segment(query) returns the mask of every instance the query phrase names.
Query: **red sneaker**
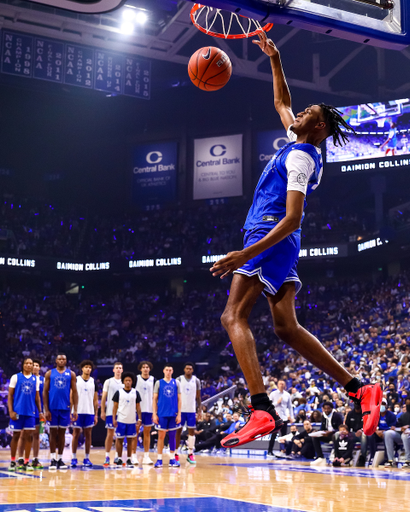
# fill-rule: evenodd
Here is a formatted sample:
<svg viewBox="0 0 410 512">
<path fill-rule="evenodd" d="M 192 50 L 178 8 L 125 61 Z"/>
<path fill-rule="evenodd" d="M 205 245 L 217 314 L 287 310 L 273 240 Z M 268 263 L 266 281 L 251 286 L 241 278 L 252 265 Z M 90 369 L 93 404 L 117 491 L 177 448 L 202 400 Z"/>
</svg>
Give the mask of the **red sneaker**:
<svg viewBox="0 0 410 512">
<path fill-rule="evenodd" d="M 250 405 L 250 417 L 247 423 L 241 428 L 225 437 L 221 442 L 221 445 L 225 448 L 242 445 L 250 442 L 258 438 L 271 433 L 272 435 L 280 430 L 283 424 L 283 422 L 275 411 L 275 420 L 270 413 L 262 410 L 254 410 Z"/>
<path fill-rule="evenodd" d="M 365 435 L 369 436 L 375 433 L 380 419 L 380 408 L 383 395 L 381 384 L 373 384 L 371 385 L 364 385 L 355 393 L 347 393 L 352 399 L 360 401 L 363 417 L 363 431 Z"/>
<path fill-rule="evenodd" d="M 178 463 L 180 459 L 179 458 L 179 454 L 175 453 L 175 459 Z"/>
</svg>

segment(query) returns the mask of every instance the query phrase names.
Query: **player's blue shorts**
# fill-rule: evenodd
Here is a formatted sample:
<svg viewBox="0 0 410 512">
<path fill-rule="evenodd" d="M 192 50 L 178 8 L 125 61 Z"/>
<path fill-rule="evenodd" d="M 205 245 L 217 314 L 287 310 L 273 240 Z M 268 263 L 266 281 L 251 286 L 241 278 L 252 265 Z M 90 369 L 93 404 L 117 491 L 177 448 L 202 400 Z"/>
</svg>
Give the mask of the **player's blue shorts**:
<svg viewBox="0 0 410 512">
<path fill-rule="evenodd" d="M 300 245 L 300 229 L 293 233 L 277 244 L 266 250 L 237 269 L 234 273 L 239 273 L 248 276 L 253 276 L 257 275 L 259 279 L 265 286 L 264 292 L 275 295 L 284 282 L 295 282 L 296 290 L 297 294 L 301 288 L 302 284 L 297 273 L 297 265 L 299 257 Z M 266 236 L 271 230 L 273 226 L 260 228 L 260 227 L 247 231 L 244 238 L 244 248 L 251 246 Z"/>
<path fill-rule="evenodd" d="M 196 413 L 190 413 L 182 412 L 181 415 L 181 425 L 183 428 L 186 424 L 188 428 L 195 428 L 196 426 Z"/>
<path fill-rule="evenodd" d="M 70 417 L 70 411 L 68 410 L 50 410 L 52 419 L 51 420 L 51 421 L 47 423 L 49 424 L 50 428 L 68 428 L 70 425 L 71 420 Z"/>
<path fill-rule="evenodd" d="M 154 425 L 152 417 L 152 413 L 144 412 L 141 413 L 142 425 L 145 427 L 149 427 Z"/>
<path fill-rule="evenodd" d="M 106 422 L 105 428 L 110 429 L 115 429 L 115 428 L 113 424 L 113 416 L 111 415 L 107 415 L 106 417 L 105 424 Z"/>
<path fill-rule="evenodd" d="M 10 419 L 10 421 L 9 426 L 10 430 L 18 432 L 18 431 L 27 430 L 35 430 L 35 418 L 34 416 L 22 415 L 18 415 L 18 419 L 14 420 Z"/>
<path fill-rule="evenodd" d="M 40 424 L 40 420 L 39 416 L 37 417 L 36 415 L 35 420 L 35 427 L 39 426 Z"/>
<path fill-rule="evenodd" d="M 131 438 L 136 437 L 136 424 L 134 423 L 129 424 L 118 422 L 117 425 L 115 432 L 117 438 L 125 438 L 123 437 Z"/>
<path fill-rule="evenodd" d="M 80 428 L 84 429 L 85 428 L 89 428 L 94 426 L 94 415 L 92 414 L 78 414 L 78 419 L 74 422 L 73 423 L 73 427 L 76 428 Z"/>
<path fill-rule="evenodd" d="M 156 427 L 157 430 L 175 430 L 181 427 L 180 426 L 176 424 L 176 416 L 172 416 L 170 417 L 159 417 L 159 422 L 157 426 Z"/>
</svg>

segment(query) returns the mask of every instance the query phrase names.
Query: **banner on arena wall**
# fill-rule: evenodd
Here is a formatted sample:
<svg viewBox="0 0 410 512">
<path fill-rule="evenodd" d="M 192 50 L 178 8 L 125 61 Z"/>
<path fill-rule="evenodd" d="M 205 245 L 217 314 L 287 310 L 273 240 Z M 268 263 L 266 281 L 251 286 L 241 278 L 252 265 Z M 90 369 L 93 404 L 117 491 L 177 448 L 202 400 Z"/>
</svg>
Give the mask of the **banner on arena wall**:
<svg viewBox="0 0 410 512">
<path fill-rule="evenodd" d="M 289 142 L 286 132 L 283 128 L 282 130 L 275 130 L 260 132 L 257 135 L 257 165 L 254 167 L 258 175 L 258 179 L 267 164 L 278 150 L 283 146 Z"/>
<path fill-rule="evenodd" d="M 193 200 L 223 198 L 243 195 L 243 182 L 242 134 L 223 136 L 201 139 L 195 139 L 194 144 L 194 163 L 193 196 Z"/>
<path fill-rule="evenodd" d="M 133 202 L 142 206 L 151 205 L 162 205 L 171 203 L 176 200 L 176 193 L 178 146 L 176 142 L 164 142 L 138 146 L 135 148 L 133 158 L 133 175 L 132 192 Z"/>
<path fill-rule="evenodd" d="M 1 73 L 37 79 L 102 91 L 114 95 L 121 94 L 150 100 L 151 67 L 150 61 L 139 57 L 117 53 L 86 46 L 68 43 L 54 39 L 40 37 L 2 29 Z"/>
</svg>

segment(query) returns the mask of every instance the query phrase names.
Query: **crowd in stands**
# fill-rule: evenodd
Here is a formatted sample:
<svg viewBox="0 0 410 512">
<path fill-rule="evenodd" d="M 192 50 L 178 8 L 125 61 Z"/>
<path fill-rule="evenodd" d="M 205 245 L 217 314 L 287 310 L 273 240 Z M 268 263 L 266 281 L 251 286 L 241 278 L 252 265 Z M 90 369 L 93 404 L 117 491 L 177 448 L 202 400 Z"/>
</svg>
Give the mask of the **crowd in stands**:
<svg viewBox="0 0 410 512">
<path fill-rule="evenodd" d="M 127 212 L 113 215 L 103 214 L 88 216 L 86 211 L 72 207 L 68 210 L 37 200 L 22 200 L 6 197 L 3 201 L 0 218 L 0 247 L 3 252 L 23 256 L 47 256 L 107 260 L 158 257 L 169 257 L 199 254 L 222 254 L 241 247 L 244 235 L 243 226 L 249 205 L 244 203 L 199 206 L 195 208 L 180 207 L 172 209 Z M 313 243 L 347 242 L 365 234 L 372 228 L 371 221 L 354 211 L 344 210 L 339 207 L 325 208 L 311 204 L 303 224 L 302 235 L 306 244 Z"/>
<path fill-rule="evenodd" d="M 2 370 L 0 380 L 1 411 L 6 412 L 6 400 L 9 377 L 19 369 L 22 355 L 43 360 L 42 372 L 53 366 L 56 353 L 62 351 L 67 354 L 70 366 L 74 368 L 84 358 L 92 359 L 97 365 L 109 364 L 119 359 L 127 364 L 146 359 L 159 364 L 165 361 L 210 361 L 211 371 L 202 375 L 202 400 L 236 385 L 235 397 L 218 402 L 199 419 L 217 430 L 214 447 L 218 447 L 221 426 L 245 405 L 248 391 L 237 364 L 229 339 L 219 323 L 227 296 L 225 287 L 206 292 L 195 290 L 188 291 L 180 297 L 132 292 L 106 296 L 68 295 L 41 296 L 37 293 L 14 294 L 10 291 L 2 295 L 0 300 L 2 349 L 0 360 Z M 299 319 L 350 372 L 366 383 L 379 382 L 385 390 L 387 422 L 383 423 L 377 438 L 367 440 L 367 447 L 373 455 L 379 440 L 385 440 L 383 432 L 395 424 L 410 402 L 410 280 L 405 274 L 375 282 L 371 280 L 317 283 L 307 284 L 297 295 L 296 306 Z M 291 421 L 322 423 L 324 407 L 328 404 L 340 420 L 334 431 L 348 421 L 354 406 L 340 385 L 305 361 L 276 337 L 265 301 L 261 300 L 257 305 L 251 321 L 266 389 L 269 394 L 276 389 L 279 379 L 284 381 L 292 402 Z"/>
</svg>

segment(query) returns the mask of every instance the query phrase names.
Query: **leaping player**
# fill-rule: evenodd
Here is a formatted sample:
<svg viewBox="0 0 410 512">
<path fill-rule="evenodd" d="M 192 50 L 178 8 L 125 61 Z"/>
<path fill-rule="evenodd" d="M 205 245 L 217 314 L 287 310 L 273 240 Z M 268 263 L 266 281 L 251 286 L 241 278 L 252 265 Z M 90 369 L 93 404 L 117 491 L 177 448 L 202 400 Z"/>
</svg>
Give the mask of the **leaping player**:
<svg viewBox="0 0 410 512">
<path fill-rule="evenodd" d="M 327 137 L 332 136 L 334 145 L 344 145 L 349 139 L 341 129 L 353 131 L 335 108 L 322 103 L 311 105 L 295 116 L 292 110 L 290 92 L 283 72 L 279 51 L 265 33 L 261 33 L 255 42 L 270 59 L 273 76 L 274 105 L 291 141 L 280 149 L 265 167 L 255 191 L 253 201 L 244 226 L 246 230 L 243 250 L 231 252 L 213 265 L 210 270 L 214 276 L 224 277 L 233 274 L 229 298 L 221 320 L 228 333 L 251 394 L 251 416 L 245 426 L 227 436 L 221 443 L 225 447 L 239 446 L 261 436 L 279 431 L 283 423 L 266 393 L 258 360 L 254 338 L 248 323 L 248 318 L 255 302 L 261 293 L 265 294 L 271 311 L 276 335 L 305 358 L 341 384 L 352 399 L 360 402 L 363 414 L 364 425 L 363 430 L 366 435 L 374 434 L 379 420 L 382 390 L 380 385 L 363 385 L 330 355 L 319 340 L 298 324 L 295 309 L 295 295 L 302 286 L 297 271 L 301 232 L 300 226 L 304 216 L 305 197 L 318 187 L 322 176 L 323 166 L 320 145 Z"/>
</svg>

